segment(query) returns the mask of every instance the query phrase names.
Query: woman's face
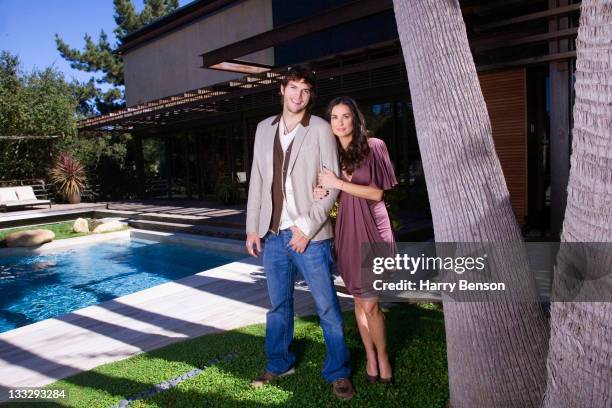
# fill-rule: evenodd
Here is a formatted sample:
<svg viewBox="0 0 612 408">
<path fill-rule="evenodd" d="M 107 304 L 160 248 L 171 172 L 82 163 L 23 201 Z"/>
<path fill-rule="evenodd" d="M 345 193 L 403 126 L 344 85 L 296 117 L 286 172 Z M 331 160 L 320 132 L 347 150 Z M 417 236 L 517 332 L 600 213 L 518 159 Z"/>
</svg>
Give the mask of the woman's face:
<svg viewBox="0 0 612 408">
<path fill-rule="evenodd" d="M 338 104 L 332 108 L 331 117 L 331 125 L 333 132 L 336 136 L 340 138 L 350 136 L 352 136 L 354 127 L 353 122 L 353 117 L 352 113 L 350 109 L 347 105 L 342 104 Z"/>
</svg>

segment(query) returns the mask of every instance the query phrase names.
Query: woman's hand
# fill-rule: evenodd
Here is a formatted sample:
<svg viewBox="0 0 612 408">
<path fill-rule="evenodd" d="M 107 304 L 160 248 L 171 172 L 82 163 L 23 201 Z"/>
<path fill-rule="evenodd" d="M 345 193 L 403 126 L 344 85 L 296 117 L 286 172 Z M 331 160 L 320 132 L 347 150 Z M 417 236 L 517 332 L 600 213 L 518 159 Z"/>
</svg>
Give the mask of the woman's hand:
<svg viewBox="0 0 612 408">
<path fill-rule="evenodd" d="M 303 253 L 308 245 L 310 239 L 300 231 L 295 225 L 290 227 L 292 233 L 292 237 L 289 243 L 289 247 L 293 250 L 298 253 Z"/>
<path fill-rule="evenodd" d="M 326 189 L 318 185 L 314 188 L 313 193 L 313 197 L 315 201 L 318 201 L 324 198 L 329 195 L 329 190 Z"/>
<path fill-rule="evenodd" d="M 330 170 L 325 167 L 322 172 L 319 173 L 318 178 L 318 183 L 321 187 L 329 189 L 330 188 L 339 189 L 341 185 L 342 181 Z"/>
</svg>

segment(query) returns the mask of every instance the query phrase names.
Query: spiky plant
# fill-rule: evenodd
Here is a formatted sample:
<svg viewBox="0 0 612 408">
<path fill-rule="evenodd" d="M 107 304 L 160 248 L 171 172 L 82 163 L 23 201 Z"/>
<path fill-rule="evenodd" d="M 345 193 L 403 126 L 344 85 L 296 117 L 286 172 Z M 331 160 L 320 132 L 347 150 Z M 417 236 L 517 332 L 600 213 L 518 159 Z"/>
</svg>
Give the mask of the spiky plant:
<svg viewBox="0 0 612 408">
<path fill-rule="evenodd" d="M 68 154 L 61 152 L 49 173 L 50 181 L 57 187 L 57 192 L 67 198 L 78 196 L 84 190 L 86 181 L 86 174 L 83 166 L 78 161 L 74 159 Z"/>
</svg>

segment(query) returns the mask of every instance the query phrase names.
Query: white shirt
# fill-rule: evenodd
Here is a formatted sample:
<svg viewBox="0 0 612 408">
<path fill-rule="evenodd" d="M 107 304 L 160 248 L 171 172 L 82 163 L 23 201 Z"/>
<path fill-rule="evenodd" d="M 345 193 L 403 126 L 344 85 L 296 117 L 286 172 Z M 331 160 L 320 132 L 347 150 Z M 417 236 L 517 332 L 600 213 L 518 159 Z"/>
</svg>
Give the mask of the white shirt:
<svg viewBox="0 0 612 408">
<path fill-rule="evenodd" d="M 279 122 L 279 137 L 280 141 L 284 154 L 286 154 L 287 149 L 297 133 L 298 129 L 302 126 L 299 122 L 292 131 L 285 135 L 285 126 L 284 121 L 281 116 L 281 120 Z M 287 206 L 286 197 L 284 196 L 283 206 L 281 214 L 280 224 L 279 229 L 285 229 L 289 228 L 295 224 L 293 219 L 290 216 L 287 210 Z M 285 192 L 287 189 L 287 185 L 290 185 L 290 180 L 288 177 L 285 183 Z M 285 160 L 289 160 L 289 157 L 285 157 Z"/>
</svg>

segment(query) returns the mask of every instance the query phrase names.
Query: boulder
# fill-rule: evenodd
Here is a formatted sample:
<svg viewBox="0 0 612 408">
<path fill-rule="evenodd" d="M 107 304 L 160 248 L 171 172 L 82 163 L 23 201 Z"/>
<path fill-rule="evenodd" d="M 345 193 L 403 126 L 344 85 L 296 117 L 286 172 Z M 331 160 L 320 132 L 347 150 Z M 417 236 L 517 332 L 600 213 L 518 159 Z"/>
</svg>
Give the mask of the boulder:
<svg viewBox="0 0 612 408">
<path fill-rule="evenodd" d="M 79 218 L 74 222 L 73 227 L 73 232 L 80 233 L 89 233 L 89 228 L 87 220 L 83 218 Z"/>
<path fill-rule="evenodd" d="M 98 225 L 93 231 L 93 233 L 100 233 L 114 231 L 120 230 L 124 228 L 124 224 L 118 221 L 111 221 Z"/>
<path fill-rule="evenodd" d="M 95 230 L 96 227 L 102 224 L 102 221 L 98 219 L 87 219 L 89 228 L 89 231 L 91 231 Z"/>
<path fill-rule="evenodd" d="M 20 231 L 9 234 L 5 237 L 5 240 L 7 247 L 26 247 L 42 245 L 42 244 L 50 242 L 55 238 L 54 232 L 49 230 L 43 229 L 38 229 L 36 230 L 32 230 Z"/>
</svg>

